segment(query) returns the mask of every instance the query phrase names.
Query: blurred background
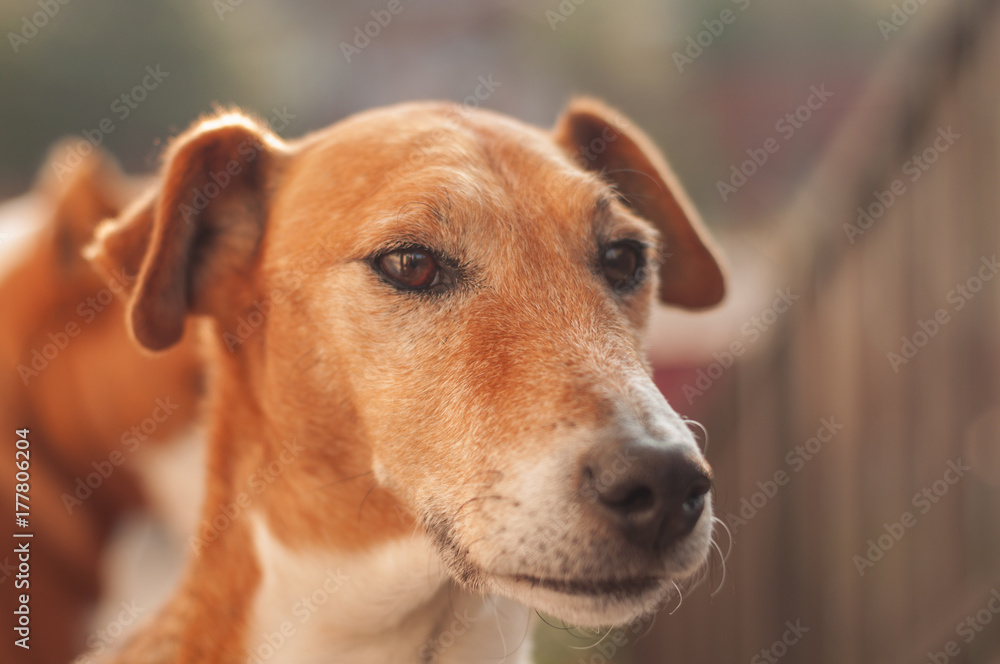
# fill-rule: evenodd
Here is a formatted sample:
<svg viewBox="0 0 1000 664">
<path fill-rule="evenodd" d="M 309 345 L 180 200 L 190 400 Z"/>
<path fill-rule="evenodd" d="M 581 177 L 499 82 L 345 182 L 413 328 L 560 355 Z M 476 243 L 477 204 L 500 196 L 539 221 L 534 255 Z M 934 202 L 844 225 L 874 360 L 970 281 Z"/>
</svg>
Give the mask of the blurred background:
<svg viewBox="0 0 1000 664">
<path fill-rule="evenodd" d="M 718 516 L 728 524 L 707 580 L 652 624 L 606 637 L 542 625 L 537 649 L 545 663 L 790 662 L 831 663 L 1000 662 L 1000 378 L 1000 216 L 1000 14 L 985 0 L 846 0 L 832 4 L 776 0 L 573 0 L 452 2 L 408 0 L 382 25 L 388 1 L 350 2 L 69 2 L 46 15 L 35 0 L 4 0 L 0 16 L 0 196 L 17 197 L 29 189 L 51 143 L 69 134 L 103 145 L 131 172 L 152 171 L 167 141 L 216 104 L 241 106 L 260 115 L 283 137 L 295 137 L 367 108 L 415 98 L 466 100 L 548 127 L 576 92 L 602 97 L 646 129 L 663 150 L 728 256 L 732 286 L 726 305 L 708 314 L 657 313 L 650 344 L 658 383 L 676 410 L 705 424 Z"/>
</svg>

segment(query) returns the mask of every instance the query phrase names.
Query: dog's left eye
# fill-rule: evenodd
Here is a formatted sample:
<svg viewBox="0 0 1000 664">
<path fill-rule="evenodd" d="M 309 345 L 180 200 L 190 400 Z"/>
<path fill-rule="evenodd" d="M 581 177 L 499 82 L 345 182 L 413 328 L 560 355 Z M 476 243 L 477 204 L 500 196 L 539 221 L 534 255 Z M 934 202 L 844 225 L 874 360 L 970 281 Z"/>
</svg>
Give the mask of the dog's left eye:
<svg viewBox="0 0 1000 664">
<path fill-rule="evenodd" d="M 644 258 L 640 248 L 631 242 L 617 242 L 605 248 L 601 256 L 601 267 L 605 277 L 614 290 L 631 290 L 641 281 L 640 272 L 644 264 Z"/>
<path fill-rule="evenodd" d="M 378 268 L 386 277 L 397 285 L 406 289 L 421 290 L 427 289 L 439 284 L 442 280 L 440 267 L 434 257 L 429 251 L 417 248 L 397 250 L 383 255 L 377 261 Z"/>
</svg>

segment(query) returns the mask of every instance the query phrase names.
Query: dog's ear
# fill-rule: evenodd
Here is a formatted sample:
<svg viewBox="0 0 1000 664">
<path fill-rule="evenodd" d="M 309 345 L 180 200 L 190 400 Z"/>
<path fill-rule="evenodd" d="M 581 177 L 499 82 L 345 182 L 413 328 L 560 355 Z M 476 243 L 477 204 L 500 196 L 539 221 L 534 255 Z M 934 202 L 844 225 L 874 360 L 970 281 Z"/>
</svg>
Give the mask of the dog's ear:
<svg viewBox="0 0 1000 664">
<path fill-rule="evenodd" d="M 86 267 L 80 253 L 92 236 L 99 222 L 120 212 L 127 196 L 127 182 L 116 161 L 102 149 L 78 138 L 65 138 L 54 145 L 39 172 L 35 189 L 52 207 L 51 225 L 59 267 L 67 273 L 75 273 L 78 269 Z"/>
<path fill-rule="evenodd" d="M 269 192 L 285 149 L 279 138 L 241 114 L 231 113 L 201 122 L 176 139 L 169 150 L 161 173 L 154 187 L 118 217 L 101 227 L 86 254 L 106 275 L 117 269 L 137 277 L 128 295 L 127 320 L 133 337 L 150 351 L 168 348 L 181 338 L 188 313 L 217 314 L 236 304 L 233 300 L 240 291 L 239 280 L 248 274 L 264 231 L 269 208 Z"/>
<path fill-rule="evenodd" d="M 574 99 L 558 121 L 554 130 L 555 141 L 584 169 L 596 172 L 616 188 L 618 193 L 637 215 L 653 223 L 661 234 L 665 246 L 660 269 L 659 297 L 662 302 L 692 309 L 709 307 L 721 301 L 725 292 L 725 278 L 713 246 L 696 212 L 663 158 L 649 139 L 618 112 L 594 99 Z"/>
</svg>

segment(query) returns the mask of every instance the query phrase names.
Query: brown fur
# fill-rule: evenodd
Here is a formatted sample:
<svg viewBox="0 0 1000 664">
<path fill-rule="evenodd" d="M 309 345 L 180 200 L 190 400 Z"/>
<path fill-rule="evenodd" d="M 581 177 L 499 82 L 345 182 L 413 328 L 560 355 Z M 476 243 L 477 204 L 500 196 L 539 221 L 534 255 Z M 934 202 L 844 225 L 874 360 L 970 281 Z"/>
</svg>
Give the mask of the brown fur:
<svg viewBox="0 0 1000 664">
<path fill-rule="evenodd" d="M 160 427 L 150 442 L 165 439 L 191 422 L 200 385 L 200 371 L 192 343 L 186 342 L 162 357 L 152 357 L 130 344 L 122 318 L 123 305 L 114 299 L 87 323 L 77 309 L 108 285 L 79 254 L 100 220 L 119 214 L 126 201 L 134 195 L 135 183 L 126 180 L 111 159 L 95 151 L 59 183 L 46 165 L 37 190 L 39 198 L 54 210 L 39 235 L 0 285 L 0 316 L 4 321 L 0 341 L 0 361 L 4 364 L 0 419 L 11 452 L 4 457 L 0 496 L 5 505 L 14 506 L 13 430 L 29 428 L 31 473 L 30 510 L 31 553 L 30 602 L 32 632 L 29 651 L 15 646 L 9 633 L 0 648 L 5 662 L 64 663 L 84 647 L 84 619 L 98 597 L 100 556 L 118 517 L 143 504 L 143 491 L 126 459 L 83 504 L 69 512 L 60 496 L 74 493 L 76 480 L 94 472 L 91 462 L 107 460 L 110 452 L 121 449 L 120 436 L 148 416 L 158 398 L 168 397 L 180 407 Z M 72 321 L 80 330 L 38 375 L 20 374 L 32 366 L 32 351 L 51 343 L 48 334 L 61 334 Z M 12 577 L 5 581 L 0 607 L 9 625 L 18 594 Z M 52 159 L 63 159 L 68 150 L 79 146 L 66 142 L 53 150 Z M 8 554 L 16 568 L 16 556 Z"/>
</svg>

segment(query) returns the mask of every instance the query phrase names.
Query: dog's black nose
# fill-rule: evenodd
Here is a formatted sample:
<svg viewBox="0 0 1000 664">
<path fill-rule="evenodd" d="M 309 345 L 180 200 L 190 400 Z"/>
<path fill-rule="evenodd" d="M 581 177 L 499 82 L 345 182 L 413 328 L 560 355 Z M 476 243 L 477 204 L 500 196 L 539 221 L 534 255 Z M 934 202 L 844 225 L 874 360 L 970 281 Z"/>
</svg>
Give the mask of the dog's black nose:
<svg viewBox="0 0 1000 664">
<path fill-rule="evenodd" d="M 711 479 L 707 467 L 682 448 L 661 448 L 629 442 L 625 444 L 607 445 L 587 457 L 583 464 L 581 494 L 594 503 L 597 514 L 618 526 L 627 538 L 643 548 L 661 550 L 691 532 L 704 510 L 705 498 L 711 487 Z"/>
</svg>

